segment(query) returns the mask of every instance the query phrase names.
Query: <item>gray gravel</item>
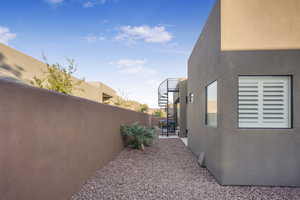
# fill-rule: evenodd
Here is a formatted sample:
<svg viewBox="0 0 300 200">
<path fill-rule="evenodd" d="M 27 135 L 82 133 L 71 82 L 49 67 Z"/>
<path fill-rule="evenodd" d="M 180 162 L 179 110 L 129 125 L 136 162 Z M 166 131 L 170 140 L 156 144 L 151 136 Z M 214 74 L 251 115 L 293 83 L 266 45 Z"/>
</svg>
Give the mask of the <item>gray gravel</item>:
<svg viewBox="0 0 300 200">
<path fill-rule="evenodd" d="M 158 144 L 146 149 L 145 152 L 127 149 L 120 153 L 118 157 L 103 168 L 96 172 L 95 176 L 91 178 L 84 184 L 79 192 L 72 197 L 73 200 L 98 200 L 103 199 L 108 200 L 112 199 L 119 200 L 156 200 L 160 199 L 167 200 L 235 200 L 247 199 L 248 200 L 300 200 L 300 188 L 262 187 L 244 187 L 220 186 L 207 170 L 199 167 L 196 160 L 192 154 L 184 145 L 180 139 L 162 139 Z"/>
</svg>

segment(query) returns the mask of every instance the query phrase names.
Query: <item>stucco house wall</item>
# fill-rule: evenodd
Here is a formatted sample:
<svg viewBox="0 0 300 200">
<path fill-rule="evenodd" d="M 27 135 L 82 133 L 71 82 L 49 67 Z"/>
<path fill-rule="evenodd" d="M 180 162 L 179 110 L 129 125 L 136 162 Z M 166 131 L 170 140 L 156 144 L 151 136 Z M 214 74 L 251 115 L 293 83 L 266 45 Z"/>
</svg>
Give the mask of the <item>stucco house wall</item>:
<svg viewBox="0 0 300 200">
<path fill-rule="evenodd" d="M 300 159 L 299 155 L 300 147 L 300 108 L 297 104 L 300 100 L 300 52 L 299 50 L 229 51 L 221 51 L 221 12 L 220 1 L 217 1 L 188 62 L 188 92 L 194 93 L 194 103 L 188 105 L 188 123 L 189 134 L 188 143 L 189 147 L 196 156 L 205 155 L 205 165 L 216 178 L 220 184 L 227 185 L 258 185 L 281 186 L 300 186 Z M 238 79 L 239 75 L 291 75 L 293 84 L 292 91 L 292 97 L 293 107 L 292 111 L 293 125 L 291 129 L 244 129 L 238 128 Z M 205 126 L 206 96 L 205 92 L 206 86 L 216 80 L 218 81 L 218 112 L 217 116 L 218 124 L 217 128 L 213 128 Z"/>
<path fill-rule="evenodd" d="M 184 137 L 188 136 L 187 135 L 187 124 L 186 126 L 187 120 L 187 101 L 187 80 L 182 80 L 179 84 L 179 89 L 180 107 L 180 112 L 179 110 L 180 119 L 179 123 L 180 129 L 179 136 Z"/>
<path fill-rule="evenodd" d="M 177 83 L 178 91 L 179 92 L 174 92 L 173 95 L 174 103 L 173 107 L 170 111 L 172 112 L 174 108 L 174 117 L 177 118 L 177 125 L 179 128 L 179 136 L 182 137 L 186 137 L 187 135 L 187 124 L 186 126 L 187 121 L 186 117 L 187 113 L 187 104 L 186 100 L 187 96 L 187 79 L 183 78 L 180 78 L 178 84 Z"/>
<path fill-rule="evenodd" d="M 243 0 L 222 0 L 221 3 L 221 50 L 263 50 L 286 49 L 300 49 L 300 0 Z"/>
</svg>

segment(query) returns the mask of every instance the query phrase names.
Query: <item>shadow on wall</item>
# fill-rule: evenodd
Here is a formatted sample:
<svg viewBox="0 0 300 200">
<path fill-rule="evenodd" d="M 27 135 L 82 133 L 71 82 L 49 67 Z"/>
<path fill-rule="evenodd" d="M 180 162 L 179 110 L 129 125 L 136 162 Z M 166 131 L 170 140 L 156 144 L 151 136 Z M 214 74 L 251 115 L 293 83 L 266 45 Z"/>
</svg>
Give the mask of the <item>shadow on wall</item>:
<svg viewBox="0 0 300 200">
<path fill-rule="evenodd" d="M 22 66 L 16 65 L 13 67 L 5 63 L 5 59 L 6 59 L 4 55 L 1 52 L 0 54 L 0 70 L 2 69 L 11 73 L 18 78 L 21 78 L 22 76 L 22 71 L 24 71 L 24 68 L 20 67 Z"/>
</svg>

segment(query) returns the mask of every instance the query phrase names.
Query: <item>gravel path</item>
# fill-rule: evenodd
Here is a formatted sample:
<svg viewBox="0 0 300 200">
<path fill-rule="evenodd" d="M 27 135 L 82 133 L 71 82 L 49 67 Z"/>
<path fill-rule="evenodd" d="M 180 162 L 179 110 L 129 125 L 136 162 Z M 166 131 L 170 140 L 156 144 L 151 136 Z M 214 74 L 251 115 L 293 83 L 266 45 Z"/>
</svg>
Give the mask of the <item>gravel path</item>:
<svg viewBox="0 0 300 200">
<path fill-rule="evenodd" d="M 126 149 L 118 157 L 103 168 L 96 172 L 95 176 L 89 179 L 77 194 L 73 195 L 72 200 L 145 200 L 239 200 L 243 199 L 252 200 L 300 200 L 300 188 L 261 187 L 242 187 L 220 186 L 206 169 L 200 168 L 191 152 L 186 148 L 180 139 L 161 139 L 159 144 L 149 148 L 144 152 Z"/>
</svg>

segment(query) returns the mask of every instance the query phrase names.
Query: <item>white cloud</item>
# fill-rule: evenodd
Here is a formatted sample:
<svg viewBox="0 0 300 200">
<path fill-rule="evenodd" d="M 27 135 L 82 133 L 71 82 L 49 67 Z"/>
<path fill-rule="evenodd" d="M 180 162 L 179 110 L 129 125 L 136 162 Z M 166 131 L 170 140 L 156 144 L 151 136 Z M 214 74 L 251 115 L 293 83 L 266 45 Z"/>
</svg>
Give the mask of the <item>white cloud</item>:
<svg viewBox="0 0 300 200">
<path fill-rule="evenodd" d="M 138 65 L 142 66 L 146 64 L 146 60 L 136 60 L 126 59 L 122 59 L 116 62 L 115 63 L 120 66 L 127 67 L 135 66 Z"/>
<path fill-rule="evenodd" d="M 118 72 L 122 73 L 131 74 L 126 76 L 121 76 L 114 81 L 114 88 L 120 88 L 124 91 L 126 91 L 126 96 L 130 99 L 138 101 L 141 103 L 145 103 L 152 107 L 157 107 L 157 90 L 162 78 L 160 74 L 156 70 L 149 68 L 147 60 L 143 59 L 122 59 L 109 63 L 114 66 L 115 66 Z"/>
<path fill-rule="evenodd" d="M 108 1 L 106 0 L 88 0 L 90 1 L 86 1 L 83 3 L 83 7 L 86 8 L 90 8 L 100 4 L 104 4 Z"/>
<path fill-rule="evenodd" d="M 81 7 L 87 8 L 91 8 L 98 5 L 102 5 L 107 3 L 108 2 L 113 0 L 72 0 L 74 1 L 70 0 L 69 1 L 63 0 L 43 0 L 50 4 L 54 5 L 58 5 L 64 2 L 70 2 L 68 3 L 76 2 L 81 4 L 83 6 Z"/>
<path fill-rule="evenodd" d="M 109 64 L 116 65 L 121 73 L 133 74 L 146 75 L 146 76 L 150 75 L 154 75 L 156 72 L 156 71 L 150 68 L 146 67 L 145 68 L 146 60 L 139 60 L 125 59 L 121 59 L 121 60 L 114 62 L 112 62 Z"/>
<path fill-rule="evenodd" d="M 158 87 L 161 82 L 162 81 L 151 79 L 149 80 L 148 81 L 147 79 L 146 84 L 155 88 L 159 88 Z"/>
<path fill-rule="evenodd" d="M 88 35 L 85 37 L 84 36 L 84 40 L 85 40 L 90 43 L 93 43 L 99 41 L 103 41 L 107 39 L 103 36 L 99 36 L 92 34 L 90 34 Z"/>
<path fill-rule="evenodd" d="M 12 40 L 16 38 L 16 34 L 11 32 L 9 28 L 1 26 L 0 27 L 0 42 L 6 44 L 11 40 Z"/>
<path fill-rule="evenodd" d="M 89 8 L 94 6 L 94 4 L 90 1 L 86 2 L 84 2 L 83 5 L 84 8 Z"/>
<path fill-rule="evenodd" d="M 144 25 L 146 26 L 123 26 L 119 28 L 120 32 L 118 34 L 115 38 L 117 40 L 127 40 L 132 42 L 138 40 L 142 40 L 148 43 L 165 43 L 171 41 L 173 37 L 171 33 L 168 32 L 164 26 L 156 26 L 152 27 L 148 26 Z"/>
<path fill-rule="evenodd" d="M 59 4 L 63 2 L 65 0 L 47 0 L 48 3 L 55 4 Z"/>
<path fill-rule="evenodd" d="M 185 56 L 189 56 L 191 53 L 191 51 L 186 50 L 170 49 L 160 49 L 156 51 L 158 52 L 170 54 L 177 54 Z"/>
<path fill-rule="evenodd" d="M 105 19 L 104 20 L 103 19 L 101 23 L 103 24 L 105 24 L 109 23 L 109 20 Z"/>
</svg>

